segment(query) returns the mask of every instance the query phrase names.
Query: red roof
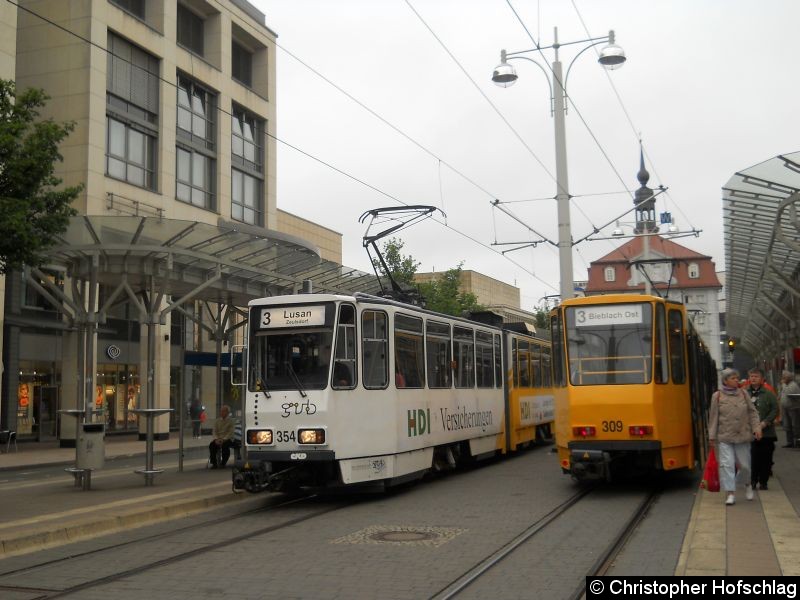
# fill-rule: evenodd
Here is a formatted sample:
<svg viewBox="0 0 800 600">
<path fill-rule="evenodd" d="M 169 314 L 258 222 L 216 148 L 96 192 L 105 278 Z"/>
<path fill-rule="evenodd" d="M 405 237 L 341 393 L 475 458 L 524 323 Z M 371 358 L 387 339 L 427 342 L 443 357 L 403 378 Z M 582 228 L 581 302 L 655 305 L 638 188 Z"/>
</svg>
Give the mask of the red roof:
<svg viewBox="0 0 800 600">
<path fill-rule="evenodd" d="M 680 289 L 689 288 L 721 288 L 722 286 L 717 278 L 715 265 L 711 258 L 659 236 L 649 237 L 651 258 L 666 257 L 677 260 L 672 269 L 673 284 L 653 283 L 654 288 L 664 289 L 668 287 Z M 643 253 L 643 237 L 635 237 L 608 254 L 590 264 L 586 293 L 644 291 L 644 284 L 627 285 L 632 276 L 630 260 L 640 258 Z M 605 269 L 610 266 L 615 268 L 614 281 L 605 281 Z M 699 277 L 689 278 L 689 264 L 697 264 Z"/>
</svg>

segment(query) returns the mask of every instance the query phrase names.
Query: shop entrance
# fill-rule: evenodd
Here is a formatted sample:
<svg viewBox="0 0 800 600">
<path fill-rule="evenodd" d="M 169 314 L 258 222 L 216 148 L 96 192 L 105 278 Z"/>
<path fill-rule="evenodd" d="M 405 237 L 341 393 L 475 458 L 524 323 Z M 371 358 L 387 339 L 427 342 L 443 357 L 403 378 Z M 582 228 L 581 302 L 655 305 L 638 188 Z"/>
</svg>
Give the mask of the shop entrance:
<svg viewBox="0 0 800 600">
<path fill-rule="evenodd" d="M 56 439 L 58 435 L 59 422 L 58 418 L 59 402 L 59 387 L 51 385 L 40 385 L 33 388 L 37 395 L 35 406 L 35 422 L 38 423 L 38 430 L 37 434 L 38 441 L 50 441 Z"/>
</svg>

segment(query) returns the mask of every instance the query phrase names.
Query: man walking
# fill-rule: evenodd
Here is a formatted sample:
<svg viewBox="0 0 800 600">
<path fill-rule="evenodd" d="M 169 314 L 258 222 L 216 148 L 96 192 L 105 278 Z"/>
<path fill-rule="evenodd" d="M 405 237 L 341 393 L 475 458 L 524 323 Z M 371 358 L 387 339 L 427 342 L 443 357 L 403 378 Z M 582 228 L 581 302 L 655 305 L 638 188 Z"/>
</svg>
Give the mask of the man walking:
<svg viewBox="0 0 800 600">
<path fill-rule="evenodd" d="M 753 488 L 760 483 L 760 490 L 768 490 L 767 482 L 772 473 L 772 461 L 775 443 L 777 438 L 774 424 L 778 411 L 778 405 L 776 396 L 764 386 L 764 372 L 758 368 L 753 368 L 748 372 L 750 384 L 747 389 L 758 413 L 762 435 L 761 439 L 754 440 L 751 444 L 751 461 L 752 465 L 751 480 Z"/>
</svg>

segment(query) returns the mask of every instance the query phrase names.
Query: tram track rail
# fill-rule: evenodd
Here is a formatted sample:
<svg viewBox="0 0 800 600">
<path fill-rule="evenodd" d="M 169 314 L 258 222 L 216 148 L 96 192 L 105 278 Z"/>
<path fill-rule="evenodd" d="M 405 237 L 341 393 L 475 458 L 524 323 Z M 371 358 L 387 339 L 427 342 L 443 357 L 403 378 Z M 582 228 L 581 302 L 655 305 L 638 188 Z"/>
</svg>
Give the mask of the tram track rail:
<svg viewBox="0 0 800 600">
<path fill-rule="evenodd" d="M 502 547 L 488 556 L 464 574 L 430 597 L 430 600 L 448 600 L 455 597 L 479 579 L 488 571 L 506 558 L 569 510 L 573 506 L 592 492 L 593 488 L 584 488 L 554 508 L 549 512 L 529 526 L 521 533 Z"/>
<path fill-rule="evenodd" d="M 560 518 L 571 508 L 591 493 L 595 488 L 584 488 L 570 497 L 533 523 L 522 532 L 499 549 L 489 555 L 455 580 L 431 596 L 429 600 L 448 600 L 456 597 L 492 569 Z M 583 578 L 573 594 L 569 596 L 570 600 L 578 600 L 585 597 L 586 585 L 586 577 L 601 576 L 606 574 L 625 545 L 663 491 L 659 488 L 650 490 L 636 508 L 633 514 L 625 523 L 618 534 L 612 539 Z"/>
<path fill-rule="evenodd" d="M 579 600 L 586 597 L 586 577 L 598 577 L 606 575 L 618 556 L 649 511 L 664 491 L 660 487 L 651 489 L 625 524 L 618 535 L 611 541 L 592 566 L 574 592 L 570 597 L 570 600 Z"/>
<path fill-rule="evenodd" d="M 223 539 L 216 539 L 211 543 L 169 556 L 61 589 L 54 589 L 34 586 L 4 585 L 2 580 L 11 576 L 24 574 L 45 568 L 60 565 L 97 554 L 104 553 L 128 546 L 160 540 L 215 525 L 228 524 L 233 520 L 248 517 L 255 514 L 292 506 L 319 498 L 318 494 L 310 494 L 275 504 L 192 524 L 165 532 L 144 536 L 121 543 L 113 544 L 0 573 L 0 592 L 4 591 L 33 594 L 30 600 L 48 600 L 70 596 L 85 590 L 107 584 L 128 577 L 193 558 L 197 556 L 229 546 L 256 536 L 272 533 L 328 514 L 352 505 L 352 501 L 341 502 L 307 514 Z"/>
</svg>

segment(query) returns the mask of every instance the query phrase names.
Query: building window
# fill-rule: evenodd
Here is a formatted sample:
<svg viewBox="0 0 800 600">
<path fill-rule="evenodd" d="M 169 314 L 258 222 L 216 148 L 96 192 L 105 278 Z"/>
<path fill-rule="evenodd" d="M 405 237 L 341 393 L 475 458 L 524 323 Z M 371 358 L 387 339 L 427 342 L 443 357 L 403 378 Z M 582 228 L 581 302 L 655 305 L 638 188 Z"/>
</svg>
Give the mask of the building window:
<svg viewBox="0 0 800 600">
<path fill-rule="evenodd" d="M 263 146 L 262 142 L 264 128 L 263 121 L 240 107 L 234 106 L 232 113 L 232 135 L 231 139 L 232 151 L 232 196 L 231 215 L 233 219 L 257 225 L 263 226 L 263 197 L 264 183 Z"/>
<path fill-rule="evenodd" d="M 147 189 L 156 190 L 156 152 L 158 133 L 159 59 L 109 31 L 107 41 L 107 106 L 106 174 L 110 176 Z"/>
<path fill-rule="evenodd" d="M 216 95 L 212 92 L 183 75 L 179 74 L 177 90 L 177 129 L 176 168 L 176 199 L 209 210 L 216 210 L 216 156 L 215 131 Z"/>
<path fill-rule="evenodd" d="M 264 223 L 263 219 L 264 211 L 261 205 L 261 181 L 245 173 L 233 169 L 231 180 L 231 216 L 238 221 L 260 226 Z"/>
<path fill-rule="evenodd" d="M 698 263 L 690 263 L 688 266 L 688 274 L 689 278 L 693 279 L 697 279 L 700 275 L 700 271 Z"/>
<path fill-rule="evenodd" d="M 137 129 L 132 125 L 124 123 L 109 116 L 107 120 L 107 138 L 106 173 L 110 176 L 144 188 L 155 189 L 155 138 Z"/>
<path fill-rule="evenodd" d="M 145 19 L 145 0 L 110 0 L 112 4 L 117 6 L 129 13 L 143 20 Z"/>
<path fill-rule="evenodd" d="M 242 109 L 234 106 L 232 118 L 232 152 L 234 164 L 246 167 L 259 173 L 263 172 L 263 138 L 264 126 L 262 120 Z"/>
<path fill-rule="evenodd" d="M 216 101 L 216 95 L 193 81 L 183 76 L 178 76 L 177 121 L 178 133 L 181 138 L 195 143 L 200 148 L 215 150 L 215 125 L 214 121 Z"/>
<path fill-rule="evenodd" d="M 200 207 L 211 210 L 215 209 L 214 160 L 198 152 L 178 146 L 176 153 L 177 157 L 176 178 L 176 199 Z"/>
<path fill-rule="evenodd" d="M 194 53 L 203 56 L 204 52 L 204 22 L 203 18 L 199 16 L 182 4 L 178 4 L 177 9 L 177 40 L 179 44 Z"/>
<path fill-rule="evenodd" d="M 232 41 L 232 77 L 248 87 L 252 87 L 252 68 L 253 56 L 251 52 L 243 46 L 235 41 Z"/>
<path fill-rule="evenodd" d="M 615 280 L 615 268 L 611 266 L 604 268 L 604 278 L 606 282 L 614 282 Z"/>
</svg>

